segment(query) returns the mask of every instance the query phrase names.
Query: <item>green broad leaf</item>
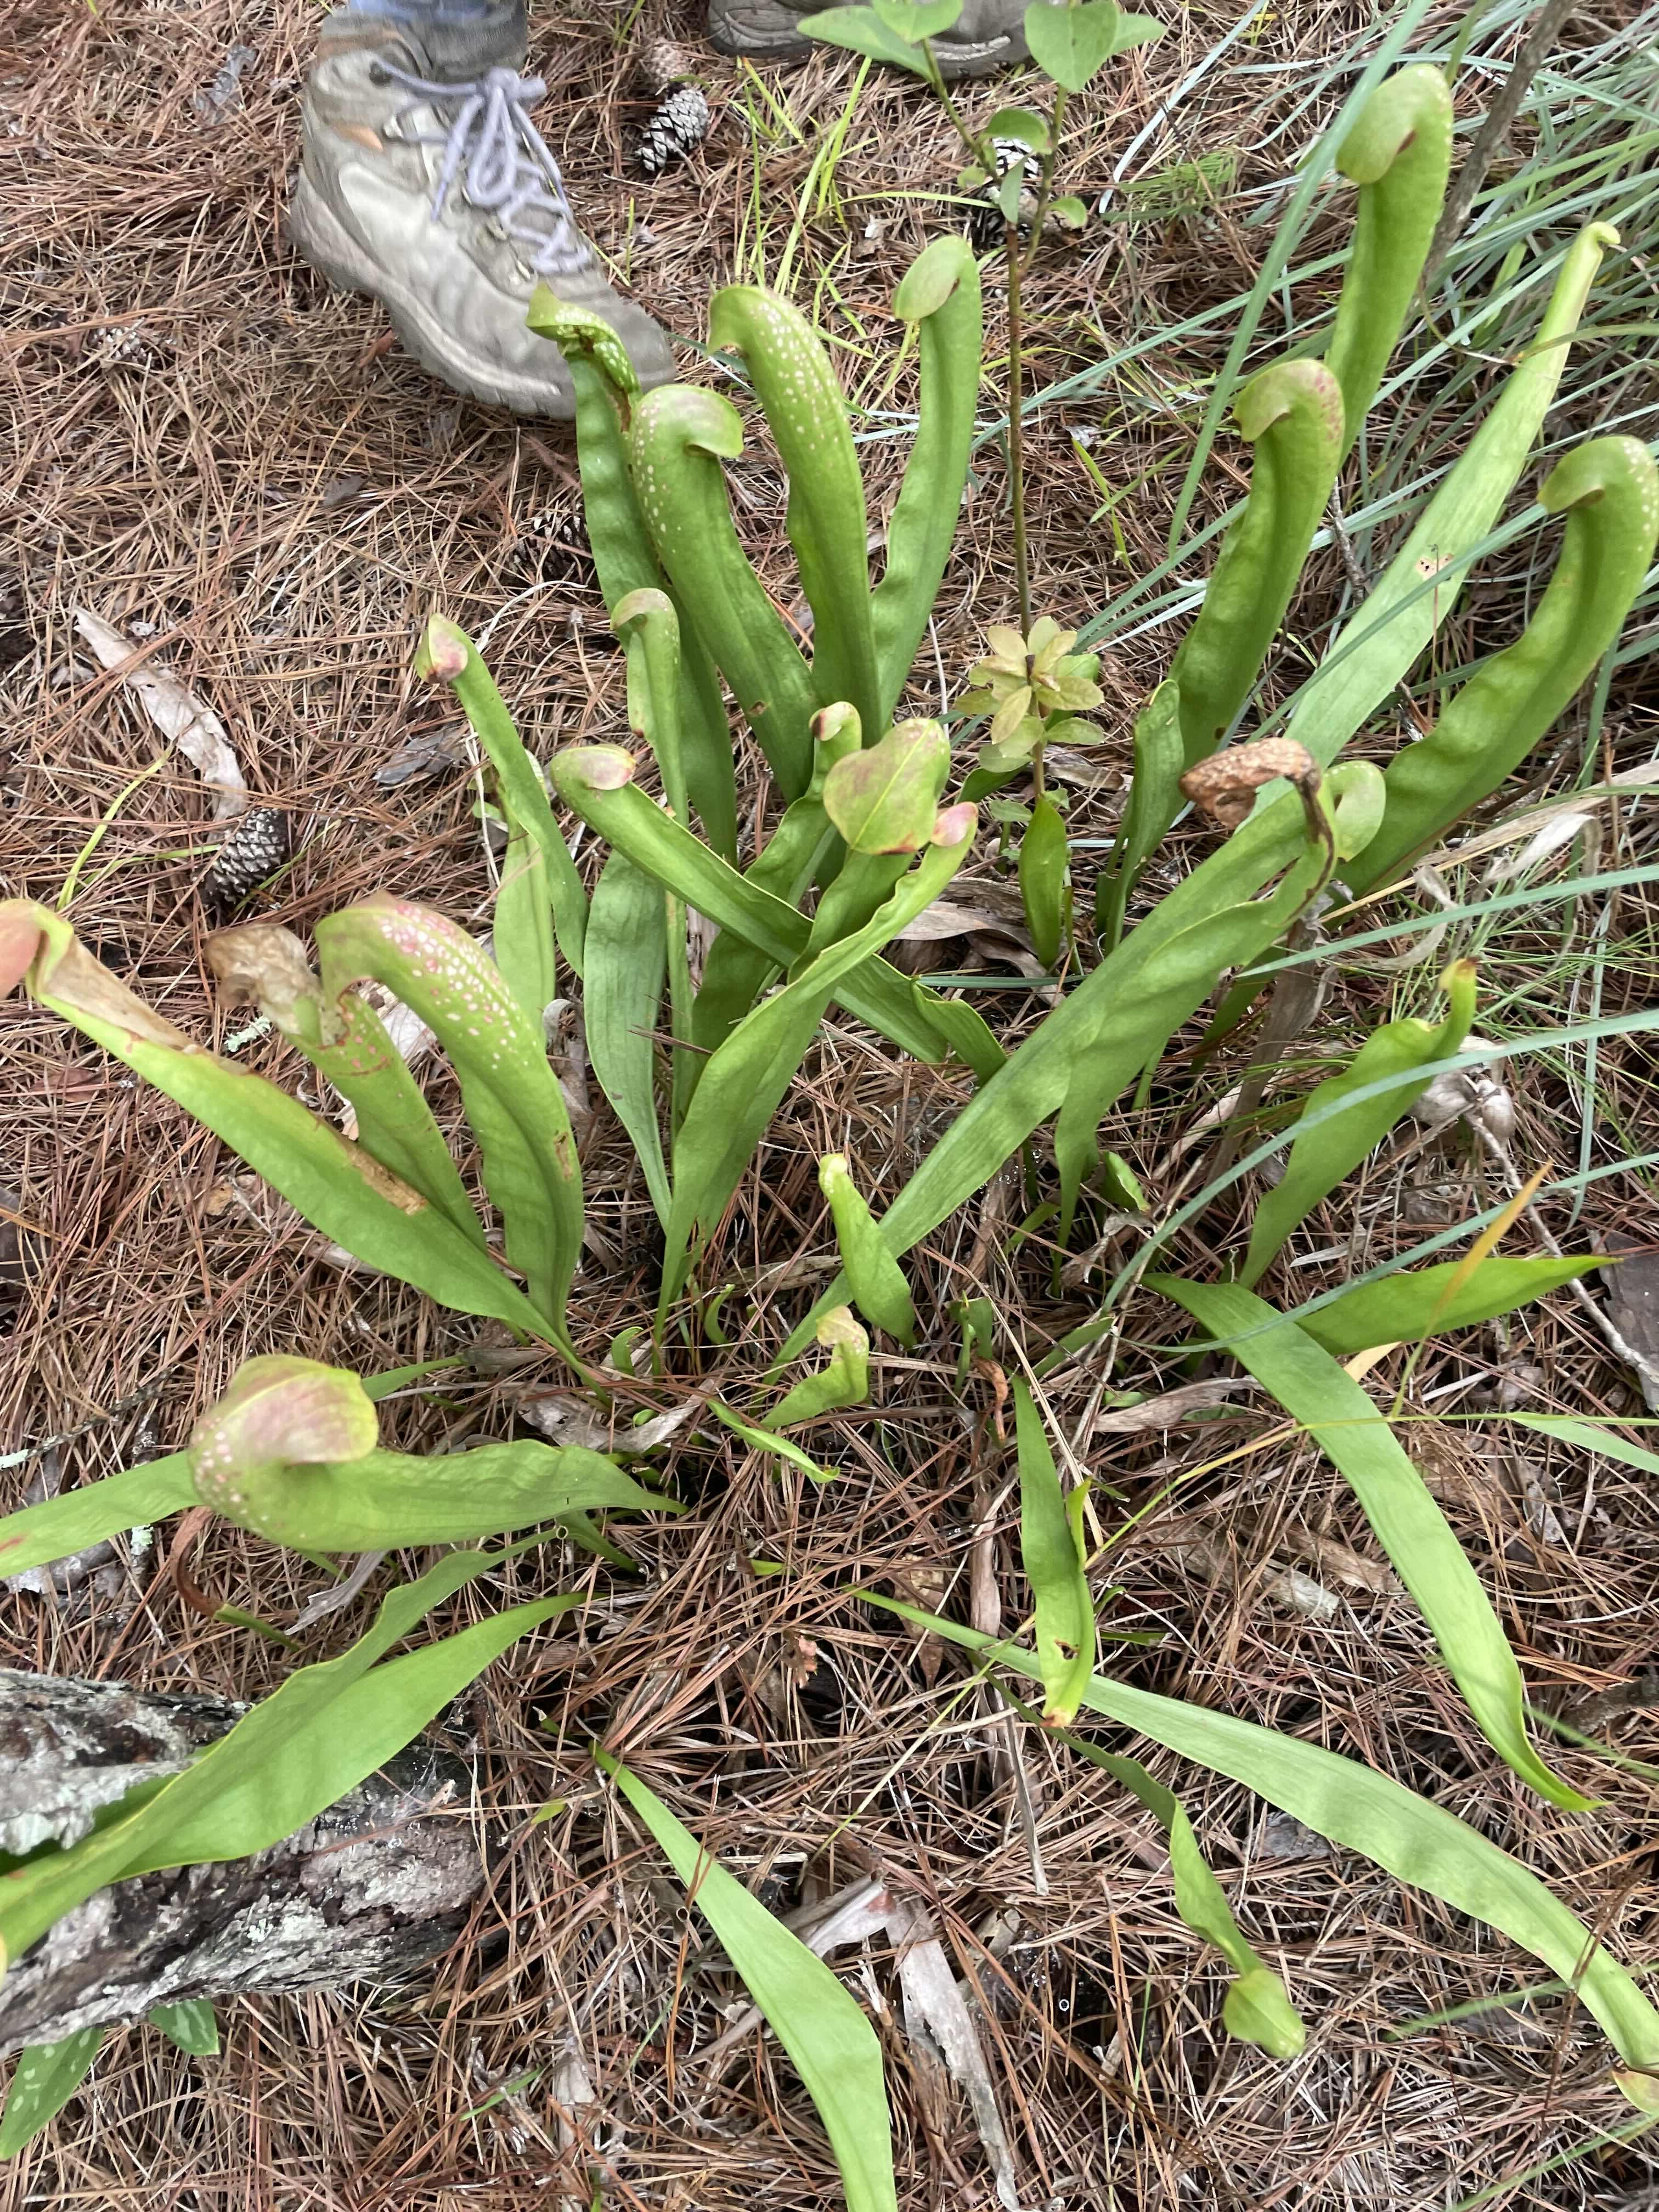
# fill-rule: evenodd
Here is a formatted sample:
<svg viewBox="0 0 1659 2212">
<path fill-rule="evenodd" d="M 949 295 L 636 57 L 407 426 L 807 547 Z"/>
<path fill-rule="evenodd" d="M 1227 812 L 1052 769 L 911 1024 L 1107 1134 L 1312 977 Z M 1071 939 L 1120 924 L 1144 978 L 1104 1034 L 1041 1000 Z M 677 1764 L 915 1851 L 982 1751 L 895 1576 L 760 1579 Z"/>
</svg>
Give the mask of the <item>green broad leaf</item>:
<svg viewBox="0 0 1659 2212">
<path fill-rule="evenodd" d="M 1090 207 L 1082 198 L 1073 195 L 1066 195 L 1055 198 L 1051 204 L 1049 212 L 1067 231 L 1080 232 L 1085 228 L 1090 218 Z M 1078 742 L 1074 739 L 1067 738 L 1062 742 Z"/>
<path fill-rule="evenodd" d="M 579 978 L 582 975 L 586 901 L 579 875 L 552 814 L 541 774 L 525 747 L 512 717 L 472 641 L 459 626 L 438 615 L 429 620 L 416 657 L 416 674 L 449 683 L 494 770 L 496 797 L 510 830 L 531 840 L 544 864 L 541 883 L 550 898 L 560 949 Z"/>
<path fill-rule="evenodd" d="M 868 1206 L 853 1180 L 845 1156 L 831 1153 L 820 1161 L 819 1186 L 830 1207 L 837 1243 L 856 1304 L 870 1324 L 884 1330 L 908 1348 L 915 1344 L 918 1319 L 905 1274 L 882 1243 Z"/>
<path fill-rule="evenodd" d="M 996 110 L 981 129 L 980 141 L 1003 138 L 1013 139 L 1039 155 L 1048 152 L 1053 140 L 1049 119 L 1032 107 L 1012 105 Z"/>
<path fill-rule="evenodd" d="M 878 2038 L 862 2010 L 830 1968 L 769 1912 L 698 1841 L 653 1792 L 611 1755 L 596 1748 L 595 1755 L 672 1864 L 807 2089 L 823 2123 L 841 2173 L 848 2212 L 896 2212 L 890 2121 Z"/>
<path fill-rule="evenodd" d="M 1548 1801 L 1570 1811 L 1585 1811 L 1591 1803 L 1543 1763 L 1527 1735 L 1524 1719 L 1526 1696 L 1520 1669 L 1481 1583 L 1426 1486 L 1386 1421 L 1360 1385 L 1303 1331 L 1275 1326 L 1283 1317 L 1248 1291 L 1237 1285 L 1198 1285 L 1170 1276 L 1151 1275 L 1146 1280 L 1188 1310 L 1210 1335 L 1225 1345 L 1336 1466 L 1355 1492 L 1392 1565 L 1421 1611 L 1484 1738 L 1513 1771 Z"/>
<path fill-rule="evenodd" d="M 1140 14 L 1123 10 L 1120 15 L 1114 47 L 1114 53 L 1121 53 L 1160 40 L 1165 35 L 1167 27 L 1157 19 Z"/>
<path fill-rule="evenodd" d="M 1219 1950 L 1237 1975 L 1224 2001 L 1223 2023 L 1229 2033 L 1284 2061 L 1299 2056 L 1305 2045 L 1305 2029 L 1279 1975 L 1264 1963 L 1240 1931 L 1224 1891 L 1204 1856 L 1189 1819 L 1178 1800 L 1139 1760 L 1107 1752 L 1086 1740 L 1062 1732 L 1059 1739 L 1075 1753 L 1123 1784 L 1157 1818 L 1169 1841 L 1175 1904 L 1183 1924 Z"/>
<path fill-rule="evenodd" d="M 798 1382 L 768 1414 L 766 1425 L 776 1431 L 819 1418 L 840 1407 L 865 1403 L 869 1396 L 868 1336 L 848 1307 L 833 1308 L 817 1322 L 817 1344 L 830 1354 L 823 1368 Z"/>
<path fill-rule="evenodd" d="M 1081 0 L 1081 4 L 1049 4 L 1049 0 L 1036 0 L 1026 9 L 1024 21 L 1026 40 L 1034 61 L 1057 83 L 1071 93 L 1081 93 L 1117 50 L 1125 20 L 1115 0 Z"/>
<path fill-rule="evenodd" d="M 1046 795 L 1034 802 L 1030 825 L 1021 843 L 1018 870 L 1023 908 L 1035 951 L 1046 969 L 1052 969 L 1057 963 L 1064 937 L 1069 846 L 1064 817 Z"/>
<path fill-rule="evenodd" d="M 100 2025 L 79 2031 L 56 2043 L 29 2046 L 19 2052 L 0 2121 L 0 2160 L 14 2158 L 54 2118 L 86 2078 L 107 2029 Z"/>
<path fill-rule="evenodd" d="M 1286 1316 L 1331 1354 L 1343 1358 L 1379 1345 L 1417 1342 L 1507 1314 L 1606 1264 L 1603 1255 L 1556 1259 L 1553 1256 L 1487 1257 L 1454 1289 L 1462 1262 L 1454 1261 L 1395 1273 L 1349 1288 L 1312 1312 L 1292 1311 Z"/>
<path fill-rule="evenodd" d="M 1072 1723 L 1093 1669 L 1097 1649 L 1093 1607 L 1080 1546 L 1079 1518 L 1069 1510 L 1041 1415 L 1024 1382 L 1013 1381 L 1021 1505 L 1021 1557 L 1035 1602 L 1035 1643 L 1038 1674 L 1044 1689 L 1043 1727 L 1064 1728 Z M 1073 1495 L 1079 1509 L 1086 1486 Z"/>
<path fill-rule="evenodd" d="M 922 40 L 936 37 L 956 23 L 963 11 L 963 0 L 872 0 L 873 9 L 885 27 L 911 46 L 919 45 Z"/>
<path fill-rule="evenodd" d="M 907 70 L 926 80 L 930 73 L 920 49 L 888 27 L 873 8 L 842 6 L 799 18 L 798 27 L 802 33 L 817 41 L 832 44 Z"/>
<path fill-rule="evenodd" d="M 569 1287 L 580 1259 L 584 1218 L 580 1170 L 567 1107 L 538 1029 L 533 1029 L 498 970 L 468 933 L 440 913 L 415 902 L 379 894 L 326 917 L 315 927 L 325 995 L 336 999 L 349 986 L 369 977 L 386 986 L 434 1031 L 459 1081 L 469 1121 L 478 1140 L 484 1188 L 502 1217 L 507 1260 L 525 1273 L 532 1301 L 562 1334 Z"/>
<path fill-rule="evenodd" d="M 419 1735 L 433 1717 L 514 1641 L 582 1601 L 568 1595 L 507 1609 L 459 1633 L 390 1661 L 385 1657 L 433 1608 L 481 1575 L 499 1571 L 504 1554 L 456 1551 L 417 1581 L 391 1591 L 369 1631 L 338 1658 L 298 1669 L 183 1771 L 144 1791 L 136 1810 L 120 1810 L 75 1846 L 35 1856 L 0 1884 L 0 1955 L 15 1959 L 60 1917 L 108 1884 L 147 1872 L 246 1857 L 280 1842 L 323 1811 Z"/>
<path fill-rule="evenodd" d="M 821 1466 L 793 1441 L 772 1429 L 745 1421 L 721 1401 L 710 1398 L 708 1407 L 719 1421 L 753 1449 L 784 1460 L 816 1483 L 823 1484 L 837 1479 L 836 1470 Z"/>
<path fill-rule="evenodd" d="M 994 195 L 994 201 L 1006 224 L 1012 225 L 1018 222 L 1022 199 L 1028 190 L 1028 182 L 1022 167 L 1014 167 L 1007 170 L 998 181 Z"/>
<path fill-rule="evenodd" d="M 180 2049 L 194 2056 L 216 2056 L 221 2047 L 216 2014 L 212 2002 L 205 1999 L 190 1999 L 153 2006 L 146 2015 L 149 2023 L 159 2029 Z"/>
<path fill-rule="evenodd" d="M 1645 2076 L 1659 2072 L 1659 2013 L 1599 1939 L 1531 1870 L 1452 1814 L 1361 1762 L 1240 1719 L 1095 1675 L 1081 1700 L 1087 1708 L 1245 1787 L 1322 1836 L 1512 1939 L 1560 1975 L 1599 2021 L 1627 2066 Z M 1036 1659 L 987 1635 L 906 1602 L 860 1590 L 860 1598 L 1032 1680 L 1039 1675 Z M 1626 2087 L 1635 2101 L 1642 2084 Z"/>
<path fill-rule="evenodd" d="M 659 1221 L 666 1224 L 672 1198 L 655 1095 L 656 1054 L 651 1034 L 658 1026 L 666 967 L 665 892 L 659 884 L 617 851 L 611 853 L 589 906 L 583 1008 L 587 1048 L 597 1079 L 631 1140 Z"/>
<path fill-rule="evenodd" d="M 156 1521 L 198 1504 L 190 1452 L 179 1451 L 100 1480 L 0 1518 L 0 1575 L 9 1576 L 63 1559 L 135 1527 Z M 392 1370 L 365 1380 L 362 1387 L 376 1401 L 432 1372 L 454 1365 L 454 1360 L 442 1360 Z"/>
<path fill-rule="evenodd" d="M 854 853 L 874 855 L 915 853 L 929 842 L 950 764 L 950 744 L 941 724 L 920 719 L 901 723 L 877 743 L 837 760 L 824 779 L 823 802 L 827 817 Z"/>
<path fill-rule="evenodd" d="M 63 919 L 28 902 L 0 902 L 0 978 L 27 967 L 31 994 L 180 1105 L 223 1141 L 325 1236 L 374 1268 L 410 1284 L 453 1310 L 492 1316 L 544 1340 L 558 1341 L 558 1321 L 538 1310 L 462 1229 L 287 1093 L 240 1065 L 204 1050 L 141 1001 L 85 951 Z M 479 954 L 497 990 L 507 995 L 497 969 Z"/>
<path fill-rule="evenodd" d="M 1265 1194 L 1256 1211 L 1240 1280 L 1247 1289 L 1257 1281 L 1294 1229 L 1376 1146 L 1425 1088 L 1430 1078 L 1416 1072 L 1457 1053 L 1474 1017 L 1477 974 L 1474 962 L 1458 961 L 1448 968 L 1441 980 L 1449 999 L 1448 1012 L 1437 1027 L 1413 1017 L 1382 1024 L 1368 1037 L 1346 1071 L 1327 1079 L 1314 1091 L 1303 1109 L 1280 1182 Z M 1346 1097 L 1398 1074 L 1398 1086 L 1344 1106 Z"/>
<path fill-rule="evenodd" d="M 0 1519 L 0 1575 L 11 1576 L 64 1559 L 138 1525 L 149 1523 L 196 1504 L 187 1453 L 177 1452 L 30 1505 Z"/>
</svg>

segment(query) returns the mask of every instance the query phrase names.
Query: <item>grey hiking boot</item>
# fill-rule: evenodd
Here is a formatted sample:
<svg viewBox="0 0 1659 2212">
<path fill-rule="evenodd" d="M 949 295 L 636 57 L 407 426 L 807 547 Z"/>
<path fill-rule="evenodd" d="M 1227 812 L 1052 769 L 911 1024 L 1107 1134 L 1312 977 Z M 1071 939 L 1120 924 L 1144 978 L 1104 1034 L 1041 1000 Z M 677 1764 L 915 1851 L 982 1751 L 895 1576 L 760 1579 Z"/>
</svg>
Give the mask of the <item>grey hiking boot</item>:
<svg viewBox="0 0 1659 2212">
<path fill-rule="evenodd" d="M 546 279 L 562 299 L 598 313 L 617 331 L 646 387 L 671 379 L 674 366 L 663 333 L 642 310 L 611 290 L 570 209 L 557 163 L 527 116 L 545 87 L 517 73 L 525 58 L 522 5 L 446 6 L 441 19 L 372 4 L 337 9 L 326 20 L 303 107 L 303 160 L 288 217 L 293 243 L 331 282 L 381 301 L 408 349 L 434 375 L 461 392 L 530 415 L 570 419 L 574 401 L 562 354 L 526 326 L 526 306 L 538 279 Z"/>
<path fill-rule="evenodd" d="M 948 79 L 981 76 L 1029 57 L 1022 26 L 1026 0 L 966 0 L 957 22 L 932 42 L 943 76 Z M 818 12 L 828 0 L 805 0 L 797 6 L 787 0 L 709 0 L 708 17 L 711 41 L 721 52 L 775 59 L 810 52 L 812 41 L 800 32 L 799 19 Z"/>
</svg>

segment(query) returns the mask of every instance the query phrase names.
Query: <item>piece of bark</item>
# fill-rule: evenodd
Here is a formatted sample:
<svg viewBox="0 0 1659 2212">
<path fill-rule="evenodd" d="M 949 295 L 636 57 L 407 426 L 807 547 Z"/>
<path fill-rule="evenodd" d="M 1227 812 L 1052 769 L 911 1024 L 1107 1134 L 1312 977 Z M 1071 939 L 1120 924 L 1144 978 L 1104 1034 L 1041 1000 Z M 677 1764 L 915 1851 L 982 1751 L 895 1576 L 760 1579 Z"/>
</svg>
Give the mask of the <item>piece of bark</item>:
<svg viewBox="0 0 1659 2212">
<path fill-rule="evenodd" d="M 469 1812 L 474 1778 L 463 1761 L 419 1741 L 285 1842 L 248 1859 L 149 1874 L 100 1892 L 58 1922 L 14 1962 L 0 1985 L 0 2056 L 94 2026 L 139 2020 L 160 2002 L 398 1979 L 453 1942 L 483 1882 L 484 1867 Z M 122 1686 L 0 1670 L 0 1852 L 23 1853 L 51 1842 L 69 1846 L 89 1832 L 95 1814 L 139 1782 L 181 1770 L 198 1750 L 226 1732 L 246 1709 L 215 1698 L 145 1694 Z"/>
</svg>

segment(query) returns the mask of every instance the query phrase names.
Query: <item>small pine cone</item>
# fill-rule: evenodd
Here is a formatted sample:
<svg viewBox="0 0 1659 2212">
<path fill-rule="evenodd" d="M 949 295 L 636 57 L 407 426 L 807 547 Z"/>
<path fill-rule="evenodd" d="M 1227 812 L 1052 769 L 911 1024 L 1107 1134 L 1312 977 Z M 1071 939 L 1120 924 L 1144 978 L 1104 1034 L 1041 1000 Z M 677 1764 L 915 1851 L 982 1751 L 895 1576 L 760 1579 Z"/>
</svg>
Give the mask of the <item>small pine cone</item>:
<svg viewBox="0 0 1659 2212">
<path fill-rule="evenodd" d="M 1004 241 L 1006 220 L 996 199 L 997 189 L 1012 169 L 1021 167 L 1028 182 L 1034 184 L 1042 173 L 1038 155 L 1020 140 L 999 137 L 991 142 L 996 166 L 995 179 L 983 186 L 981 196 L 984 204 L 971 210 L 968 225 L 969 241 L 976 253 L 992 251 Z M 1022 240 L 1029 236 L 1030 219 L 1035 211 L 1035 197 L 1022 191 L 1017 231 Z"/>
<path fill-rule="evenodd" d="M 576 578 L 592 571 L 592 558 L 582 514 L 577 506 L 555 504 L 540 510 L 524 526 L 514 555 L 514 568 L 539 580 L 551 577 Z"/>
<path fill-rule="evenodd" d="M 222 909 L 237 906 L 281 868 L 289 854 L 290 844 L 288 817 L 283 810 L 255 806 L 245 812 L 229 832 L 202 882 L 202 895 L 211 904 Z"/>
<path fill-rule="evenodd" d="M 706 137 L 710 120 L 708 104 L 700 86 L 683 82 L 668 90 L 640 135 L 635 149 L 637 163 L 646 177 L 655 179 L 673 164 L 688 157 Z"/>
<path fill-rule="evenodd" d="M 653 38 L 647 41 L 638 58 L 638 73 L 647 92 L 659 100 L 674 87 L 696 81 L 699 70 L 694 52 L 684 46 L 666 38 Z"/>
</svg>

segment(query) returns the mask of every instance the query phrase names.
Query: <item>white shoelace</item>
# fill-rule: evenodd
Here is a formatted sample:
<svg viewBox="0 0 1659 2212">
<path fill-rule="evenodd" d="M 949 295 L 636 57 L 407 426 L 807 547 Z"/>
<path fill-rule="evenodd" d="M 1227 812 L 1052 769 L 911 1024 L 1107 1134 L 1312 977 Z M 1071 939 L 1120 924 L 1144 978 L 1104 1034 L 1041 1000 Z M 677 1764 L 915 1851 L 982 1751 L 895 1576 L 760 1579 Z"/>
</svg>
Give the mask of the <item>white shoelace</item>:
<svg viewBox="0 0 1659 2212">
<path fill-rule="evenodd" d="M 438 132 L 408 131 L 411 143 L 441 146 L 445 149 L 430 212 L 433 222 L 440 221 L 452 188 L 459 179 L 465 199 L 495 219 L 534 274 L 547 277 L 589 266 L 592 256 L 576 228 L 557 162 L 526 112 L 545 95 L 545 82 L 498 66 L 472 82 L 428 81 L 385 64 L 386 76 L 448 118 L 447 127 Z"/>
</svg>

